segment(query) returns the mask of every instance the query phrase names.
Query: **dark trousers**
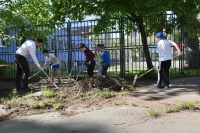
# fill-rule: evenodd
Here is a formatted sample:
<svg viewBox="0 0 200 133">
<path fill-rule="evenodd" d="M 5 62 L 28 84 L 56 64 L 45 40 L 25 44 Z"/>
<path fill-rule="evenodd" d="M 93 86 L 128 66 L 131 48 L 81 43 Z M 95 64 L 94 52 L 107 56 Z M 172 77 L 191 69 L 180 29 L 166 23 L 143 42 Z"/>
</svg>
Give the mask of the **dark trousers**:
<svg viewBox="0 0 200 133">
<path fill-rule="evenodd" d="M 158 75 L 158 79 L 157 84 L 160 85 L 161 85 L 163 79 L 164 82 L 164 85 L 169 86 L 170 82 L 169 81 L 169 70 L 171 66 L 171 60 L 166 60 L 168 61 L 163 61 L 159 62 Z"/>
<path fill-rule="evenodd" d="M 87 65 L 87 70 L 88 76 L 92 77 L 94 75 L 95 61 L 91 61 L 91 62 L 92 63 Z"/>
<path fill-rule="evenodd" d="M 102 65 L 102 75 L 107 75 L 107 71 L 110 65 Z"/>
<path fill-rule="evenodd" d="M 16 54 L 15 57 L 15 61 L 17 66 L 16 79 L 16 89 L 19 90 L 24 89 L 24 90 L 28 88 L 28 82 L 29 72 L 29 68 L 27 60 L 25 57 L 18 54 Z M 21 82 L 20 84 L 21 76 L 23 76 L 23 85 L 21 88 Z"/>
</svg>

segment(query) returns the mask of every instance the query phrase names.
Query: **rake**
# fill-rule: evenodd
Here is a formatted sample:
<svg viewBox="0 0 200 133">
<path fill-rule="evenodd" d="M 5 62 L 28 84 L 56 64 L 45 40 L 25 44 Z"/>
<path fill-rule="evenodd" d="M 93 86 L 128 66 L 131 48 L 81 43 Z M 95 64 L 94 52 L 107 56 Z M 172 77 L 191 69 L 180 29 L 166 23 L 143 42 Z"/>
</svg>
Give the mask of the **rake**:
<svg viewBox="0 0 200 133">
<path fill-rule="evenodd" d="M 41 72 L 41 70 L 39 71 L 31 76 L 31 77 L 28 78 L 28 80 L 32 78 L 36 75 Z M 43 70 L 47 68 L 49 66 L 46 66 Z"/>
<path fill-rule="evenodd" d="M 47 76 L 47 78 L 51 80 L 53 84 L 56 88 L 53 89 L 56 90 L 58 89 L 58 87 L 53 81 L 47 74 L 44 70 L 40 70 Z"/>
<path fill-rule="evenodd" d="M 143 74 L 139 76 L 137 74 L 134 78 L 133 83 L 133 87 L 136 88 L 136 84 L 137 80 L 138 79 L 142 77 L 153 70 L 157 68 L 158 67 L 154 67 L 152 68 Z"/>
<path fill-rule="evenodd" d="M 157 68 L 157 67 L 158 66 L 154 67 L 149 70 L 143 74 L 139 76 L 137 74 L 134 78 L 133 83 L 133 87 L 136 88 L 136 84 L 137 80 L 138 79 L 145 75 L 153 70 Z M 180 55 L 176 55 L 175 57 L 173 57 L 174 60 L 177 56 L 178 58 L 182 53 Z"/>
<path fill-rule="evenodd" d="M 75 66 L 75 63 L 73 61 L 73 67 L 72 65 L 71 71 L 68 77 L 71 78 L 71 76 Z"/>
<path fill-rule="evenodd" d="M 77 81 L 80 74 L 82 70 L 84 63 L 84 61 L 83 61 L 80 69 L 78 74 L 76 78 L 76 82 Z"/>
</svg>

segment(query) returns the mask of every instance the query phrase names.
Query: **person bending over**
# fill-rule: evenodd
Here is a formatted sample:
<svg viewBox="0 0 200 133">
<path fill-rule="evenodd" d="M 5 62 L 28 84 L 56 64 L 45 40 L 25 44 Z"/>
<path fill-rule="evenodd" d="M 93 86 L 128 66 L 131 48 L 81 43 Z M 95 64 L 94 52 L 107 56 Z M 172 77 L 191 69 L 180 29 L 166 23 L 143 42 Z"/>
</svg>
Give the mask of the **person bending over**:
<svg viewBox="0 0 200 133">
<path fill-rule="evenodd" d="M 53 54 L 48 52 L 48 50 L 43 50 L 42 52 L 45 57 L 45 63 L 43 67 L 43 69 L 49 65 L 51 66 L 51 73 L 52 83 L 54 80 L 54 73 L 55 71 L 57 76 L 58 82 L 59 85 L 61 83 L 60 76 L 60 62 L 58 58 Z"/>
<path fill-rule="evenodd" d="M 43 40 L 39 38 L 34 41 L 30 40 L 25 41 L 17 50 L 15 56 L 15 60 L 17 68 L 16 77 L 16 90 L 19 91 L 28 91 L 32 90 L 28 87 L 28 82 L 29 72 L 30 74 L 28 63 L 26 57 L 30 55 L 36 65 L 39 69 L 40 70 L 42 70 L 42 68 L 39 63 L 37 59 L 35 54 L 36 50 L 36 47 L 40 47 L 43 43 Z M 23 79 L 23 84 L 21 87 L 21 81 L 20 83 L 21 77 L 22 75 Z"/>
</svg>

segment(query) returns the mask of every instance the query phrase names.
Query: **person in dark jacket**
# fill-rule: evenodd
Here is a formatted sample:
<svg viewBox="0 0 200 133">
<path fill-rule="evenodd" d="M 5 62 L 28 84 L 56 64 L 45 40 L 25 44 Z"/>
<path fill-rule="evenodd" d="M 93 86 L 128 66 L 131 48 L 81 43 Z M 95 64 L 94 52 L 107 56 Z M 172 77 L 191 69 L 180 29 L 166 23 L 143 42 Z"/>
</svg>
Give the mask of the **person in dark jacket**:
<svg viewBox="0 0 200 133">
<path fill-rule="evenodd" d="M 86 58 L 85 63 L 86 67 L 87 65 L 87 70 L 88 76 L 92 77 L 94 74 L 95 63 L 95 59 L 93 58 L 95 58 L 95 54 L 88 48 L 87 48 L 85 44 L 81 43 L 80 43 L 79 47 L 81 52 L 84 52 Z"/>
</svg>

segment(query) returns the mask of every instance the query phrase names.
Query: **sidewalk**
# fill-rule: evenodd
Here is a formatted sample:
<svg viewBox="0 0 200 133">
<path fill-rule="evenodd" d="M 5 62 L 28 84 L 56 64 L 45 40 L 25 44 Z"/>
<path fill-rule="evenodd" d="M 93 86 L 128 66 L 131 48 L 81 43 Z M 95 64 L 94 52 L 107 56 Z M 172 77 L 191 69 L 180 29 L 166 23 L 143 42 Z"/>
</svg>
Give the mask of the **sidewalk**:
<svg viewBox="0 0 200 133">
<path fill-rule="evenodd" d="M 200 126 L 200 114 L 191 112 L 182 112 L 169 114 L 156 118 L 152 118 L 147 115 L 147 111 L 143 108 L 139 107 L 119 107 L 117 108 L 105 108 L 101 110 L 75 115 L 76 116 L 66 117 L 62 116 L 57 113 L 53 113 L 23 117 L 19 117 L 13 120 L 5 121 L 0 123 L 0 128 L 1 132 L 10 133 L 199 133 L 200 131 L 199 124 Z"/>
</svg>

